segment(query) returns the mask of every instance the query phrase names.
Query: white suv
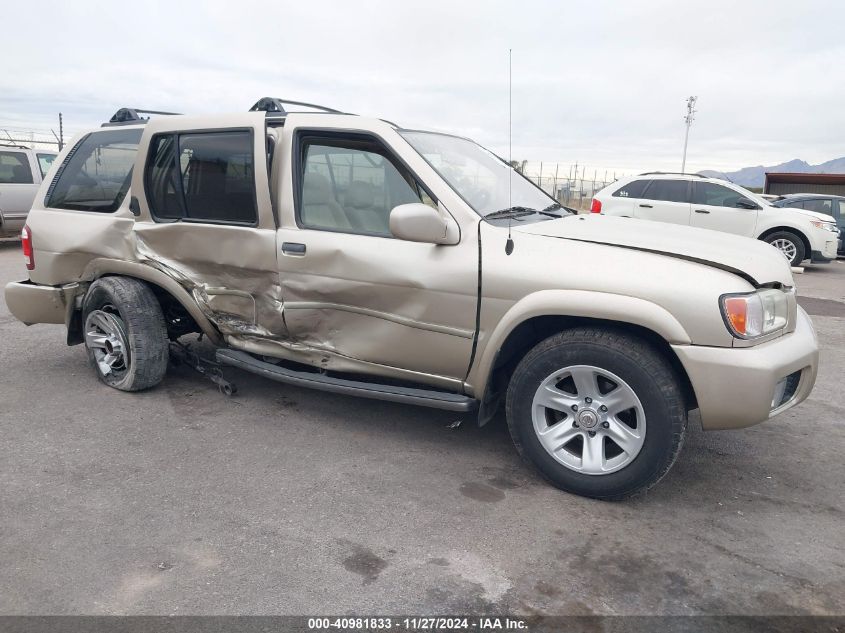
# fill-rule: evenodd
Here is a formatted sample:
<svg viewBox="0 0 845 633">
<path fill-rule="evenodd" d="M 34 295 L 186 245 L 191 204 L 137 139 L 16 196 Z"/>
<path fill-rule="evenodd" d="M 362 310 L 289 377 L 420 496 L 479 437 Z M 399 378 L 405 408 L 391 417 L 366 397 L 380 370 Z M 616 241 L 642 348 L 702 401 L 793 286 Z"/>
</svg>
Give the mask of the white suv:
<svg viewBox="0 0 845 633">
<path fill-rule="evenodd" d="M 718 179 L 691 174 L 674 174 L 652 172 L 619 180 L 598 192 L 592 200 L 590 212 L 686 225 L 731 233 L 763 240 L 777 247 L 795 267 L 808 258 L 814 263 L 826 263 L 836 258 L 839 234 L 835 219 L 831 216 L 801 209 L 784 209 L 773 206 L 768 201 L 737 185 Z"/>
<path fill-rule="evenodd" d="M 19 235 L 37 192 L 58 153 L 52 150 L 33 149 L 22 146 L 0 143 L 0 237 L 11 237 Z"/>
</svg>

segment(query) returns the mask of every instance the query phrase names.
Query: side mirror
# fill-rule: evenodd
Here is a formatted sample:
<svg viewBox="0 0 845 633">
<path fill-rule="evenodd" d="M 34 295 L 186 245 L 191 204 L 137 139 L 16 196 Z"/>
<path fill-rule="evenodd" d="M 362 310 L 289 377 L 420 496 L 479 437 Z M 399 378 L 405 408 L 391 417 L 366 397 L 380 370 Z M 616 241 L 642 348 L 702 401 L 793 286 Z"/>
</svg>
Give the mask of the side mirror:
<svg viewBox="0 0 845 633">
<path fill-rule="evenodd" d="M 429 206 L 421 203 L 410 203 L 397 206 L 392 209 L 389 218 L 389 227 L 393 236 L 408 241 L 448 245 L 458 244 L 459 240 L 459 231 L 457 223 L 442 207 L 436 210 Z"/>
<path fill-rule="evenodd" d="M 746 198 L 741 198 L 735 203 L 735 207 L 750 210 L 755 209 L 759 209 L 758 205 L 749 200 L 745 199 Z"/>
</svg>

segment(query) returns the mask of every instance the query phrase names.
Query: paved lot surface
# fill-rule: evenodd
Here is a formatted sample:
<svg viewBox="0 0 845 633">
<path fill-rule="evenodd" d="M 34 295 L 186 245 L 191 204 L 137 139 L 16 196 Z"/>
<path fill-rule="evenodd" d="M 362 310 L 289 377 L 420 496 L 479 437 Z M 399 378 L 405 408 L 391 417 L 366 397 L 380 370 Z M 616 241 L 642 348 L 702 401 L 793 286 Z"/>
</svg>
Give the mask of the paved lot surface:
<svg viewBox="0 0 845 633">
<path fill-rule="evenodd" d="M 558 614 L 845 613 L 845 465 L 845 390 L 845 263 L 808 268 L 798 280 L 823 345 L 819 382 L 810 400 L 772 422 L 748 430 L 703 434 L 694 427 L 681 458 L 667 478 L 647 496 L 623 503 L 596 502 L 559 492 L 539 480 L 514 454 L 502 419 L 480 430 L 468 423 L 452 431 L 455 414 L 310 392 L 235 373 L 241 396 L 229 400 L 188 370 L 173 370 L 161 388 L 129 396 L 100 385 L 87 365 L 81 347 L 66 348 L 61 326 L 22 326 L 0 305 L 0 613 L 259 614 L 502 612 Z M 0 283 L 26 276 L 16 244 L 0 244 Z"/>
</svg>

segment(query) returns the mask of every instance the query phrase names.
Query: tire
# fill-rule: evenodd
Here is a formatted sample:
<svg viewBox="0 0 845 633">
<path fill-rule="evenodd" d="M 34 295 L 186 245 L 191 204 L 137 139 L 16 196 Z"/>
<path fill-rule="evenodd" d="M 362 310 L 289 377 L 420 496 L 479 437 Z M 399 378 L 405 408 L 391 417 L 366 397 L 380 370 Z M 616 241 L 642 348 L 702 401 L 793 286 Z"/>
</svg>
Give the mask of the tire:
<svg viewBox="0 0 845 633">
<path fill-rule="evenodd" d="M 643 492 L 657 483 L 670 469 L 682 448 L 687 426 L 687 413 L 679 380 L 668 361 L 643 340 L 615 330 L 585 327 L 565 331 L 540 342 L 519 362 L 508 387 L 506 409 L 509 429 L 516 448 L 550 483 L 563 490 L 595 499 L 618 500 Z M 588 389 L 578 389 L 575 380 L 596 386 L 594 396 L 584 396 Z M 540 404 L 547 392 L 555 404 L 550 408 Z"/>
<path fill-rule="evenodd" d="M 778 231 L 763 238 L 764 241 L 778 248 L 790 262 L 790 266 L 799 266 L 807 255 L 803 240 L 797 234 L 787 231 Z"/>
<path fill-rule="evenodd" d="M 160 305 L 149 286 L 135 279 L 124 277 L 105 277 L 96 281 L 90 286 L 83 302 L 82 312 L 83 336 L 89 360 L 101 381 L 113 388 L 125 391 L 138 391 L 150 388 L 161 382 L 167 370 L 169 355 L 169 344 L 166 325 Z"/>
</svg>

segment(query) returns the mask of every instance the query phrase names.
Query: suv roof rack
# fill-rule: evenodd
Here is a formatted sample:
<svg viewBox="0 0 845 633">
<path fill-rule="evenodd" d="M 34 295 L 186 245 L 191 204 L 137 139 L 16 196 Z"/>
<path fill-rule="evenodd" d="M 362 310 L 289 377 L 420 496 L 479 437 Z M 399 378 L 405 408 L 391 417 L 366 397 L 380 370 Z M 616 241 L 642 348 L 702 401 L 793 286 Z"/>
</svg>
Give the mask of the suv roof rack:
<svg viewBox="0 0 845 633">
<path fill-rule="evenodd" d="M 145 110 L 134 108 L 128 108 L 124 107 L 117 110 L 108 122 L 102 124 L 102 127 L 138 124 L 142 124 L 149 121 L 149 117 L 142 117 L 141 114 L 168 115 L 179 115 L 180 113 L 150 110 Z"/>
<path fill-rule="evenodd" d="M 655 171 L 646 172 L 639 174 L 640 176 L 649 175 L 676 175 L 693 176 L 701 178 L 706 178 L 708 177 L 698 173 L 675 172 Z"/>
<path fill-rule="evenodd" d="M 284 104 L 300 106 L 316 109 L 327 113 L 340 114 L 348 114 L 335 109 L 315 104 L 276 98 L 269 97 L 265 97 L 258 100 L 248 111 L 263 111 L 269 116 L 279 116 L 284 117 L 289 111 L 285 109 Z"/>
</svg>

